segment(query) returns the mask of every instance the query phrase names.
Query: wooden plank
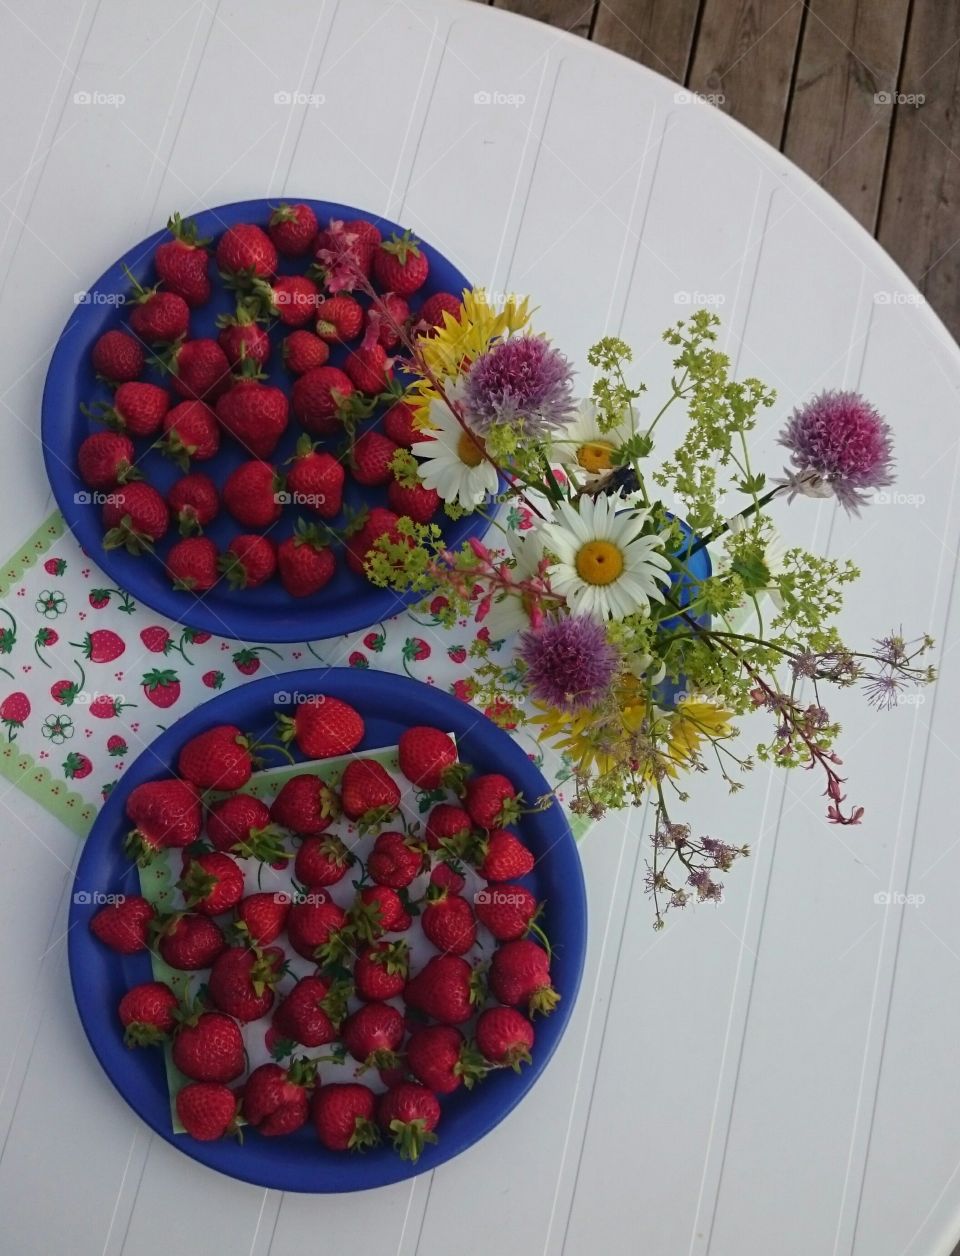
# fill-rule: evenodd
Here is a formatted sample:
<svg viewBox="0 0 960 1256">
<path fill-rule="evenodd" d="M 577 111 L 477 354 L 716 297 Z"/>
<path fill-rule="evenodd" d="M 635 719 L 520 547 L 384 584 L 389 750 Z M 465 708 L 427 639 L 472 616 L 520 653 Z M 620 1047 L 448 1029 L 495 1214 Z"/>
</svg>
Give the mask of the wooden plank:
<svg viewBox="0 0 960 1256">
<path fill-rule="evenodd" d="M 596 0 L 493 0 L 493 7 L 498 8 L 533 19 L 586 38 L 590 37 Z"/>
<path fill-rule="evenodd" d="M 706 96 L 774 146 L 780 146 L 786 116 L 803 16 L 802 0 L 725 0 L 706 0 L 689 80 L 692 89 Z"/>
<path fill-rule="evenodd" d="M 783 151 L 841 202 L 871 233 L 875 230 L 890 134 L 897 105 L 893 104 L 910 0 L 811 0 L 805 25 Z"/>
<path fill-rule="evenodd" d="M 689 69 L 698 20 L 703 0 L 673 0 L 668 5 L 659 0 L 606 0 L 599 7 L 592 36 L 593 41 L 621 53 L 678 82 L 685 83 Z"/>
<path fill-rule="evenodd" d="M 957 230 L 960 197 L 960 112 L 957 108 L 957 84 L 960 73 L 960 10 L 954 5 L 944 5 L 935 0 L 915 0 L 898 90 L 905 96 L 923 95 L 920 106 L 903 103 L 894 106 L 893 135 L 879 218 L 878 239 L 917 284 L 955 337 L 960 337 L 960 247 Z"/>
</svg>

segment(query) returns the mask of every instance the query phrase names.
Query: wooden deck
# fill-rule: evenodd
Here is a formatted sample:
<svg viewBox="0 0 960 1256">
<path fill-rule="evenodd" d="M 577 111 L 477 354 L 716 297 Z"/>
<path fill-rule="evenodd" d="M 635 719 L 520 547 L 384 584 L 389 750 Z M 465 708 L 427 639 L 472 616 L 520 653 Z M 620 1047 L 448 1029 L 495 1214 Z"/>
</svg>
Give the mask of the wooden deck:
<svg viewBox="0 0 960 1256">
<path fill-rule="evenodd" d="M 956 338 L 960 335 L 960 5 L 944 0 L 489 0 L 492 4 L 565 29 L 626 55 L 704 95 L 787 155 L 841 202 L 883 245 L 916 284 Z"/>
</svg>

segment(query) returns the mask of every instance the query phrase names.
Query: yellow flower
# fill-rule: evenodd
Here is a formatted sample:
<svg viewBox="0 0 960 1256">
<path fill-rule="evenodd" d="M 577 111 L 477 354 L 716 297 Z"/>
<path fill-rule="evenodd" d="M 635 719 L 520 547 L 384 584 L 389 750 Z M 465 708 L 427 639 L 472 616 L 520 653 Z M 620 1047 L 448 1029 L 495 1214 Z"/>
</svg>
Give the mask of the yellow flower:
<svg viewBox="0 0 960 1256">
<path fill-rule="evenodd" d="M 709 737 L 715 739 L 730 737 L 733 731 L 730 721 L 732 717 L 730 712 L 705 699 L 688 699 L 681 701 L 669 717 L 667 734 L 669 758 L 673 761 L 687 764 L 695 758 L 704 739 Z"/>
</svg>

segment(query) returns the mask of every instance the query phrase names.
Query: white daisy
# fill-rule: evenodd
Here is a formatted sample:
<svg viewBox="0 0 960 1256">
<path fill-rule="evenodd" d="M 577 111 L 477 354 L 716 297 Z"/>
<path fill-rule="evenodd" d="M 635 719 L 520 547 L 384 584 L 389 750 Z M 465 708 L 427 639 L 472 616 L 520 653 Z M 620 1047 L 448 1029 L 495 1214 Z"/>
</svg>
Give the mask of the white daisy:
<svg viewBox="0 0 960 1256">
<path fill-rule="evenodd" d="M 581 479 L 590 479 L 610 471 L 614 465 L 611 455 L 633 435 L 634 423 L 631 411 L 626 411 L 620 422 L 614 428 L 602 432 L 598 422 L 596 403 L 589 399 L 585 399 L 580 402 L 575 418 L 565 430 L 551 441 L 551 454 L 562 465 L 574 468 Z"/>
<path fill-rule="evenodd" d="M 486 459 L 481 442 L 466 432 L 444 401 L 438 398 L 431 402 L 429 412 L 432 439 L 418 441 L 412 445 L 412 452 L 421 462 L 419 469 L 421 481 L 428 488 L 433 488 L 445 502 L 455 502 L 468 511 L 482 503 L 487 496 L 498 491 L 499 484 L 496 468 Z"/>
<path fill-rule="evenodd" d="M 491 638 L 496 641 L 503 640 L 530 627 L 529 603 L 527 597 L 514 593 L 507 593 L 494 600 L 484 621 Z M 509 547 L 516 564 L 512 574 L 514 580 L 519 583 L 527 581 L 537 575 L 539 565 L 543 555 L 542 539 L 534 530 L 512 535 L 509 540 Z"/>
<path fill-rule="evenodd" d="M 577 506 L 565 501 L 557 505 L 552 519 L 540 526 L 545 549 L 558 560 L 547 569 L 552 590 L 565 597 L 572 613 L 590 614 L 600 619 L 621 619 L 636 611 L 649 612 L 650 599 L 665 601 L 658 584 L 668 585 L 670 563 L 661 550 L 662 539 L 657 535 L 643 535 L 650 511 L 633 508 L 618 494 L 581 497 Z"/>
</svg>

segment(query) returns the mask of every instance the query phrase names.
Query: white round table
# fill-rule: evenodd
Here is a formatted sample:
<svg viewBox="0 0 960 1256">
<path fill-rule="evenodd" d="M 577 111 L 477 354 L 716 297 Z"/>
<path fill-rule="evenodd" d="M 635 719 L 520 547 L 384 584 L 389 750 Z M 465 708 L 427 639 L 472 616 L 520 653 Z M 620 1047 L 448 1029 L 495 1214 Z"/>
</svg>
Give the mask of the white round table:
<svg viewBox="0 0 960 1256">
<path fill-rule="evenodd" d="M 691 822 L 753 845 L 754 857 L 730 877 L 725 904 L 689 912 L 657 936 L 643 892 L 645 817 L 609 818 L 583 844 L 591 910 L 588 967 L 577 1010 L 559 1053 L 528 1100 L 472 1152 L 413 1182 L 358 1197 L 300 1197 L 255 1189 L 211 1174 L 148 1133 L 112 1089 L 83 1039 L 69 994 L 63 930 L 78 839 L 8 785 L 0 786 L 6 875 L 0 885 L 0 1248 L 14 1256 L 150 1256 L 185 1250 L 279 1256 L 322 1250 L 450 1256 L 754 1254 L 892 1256 L 947 1254 L 960 1231 L 960 940 L 953 890 L 960 878 L 954 707 L 960 688 L 949 618 L 956 571 L 959 352 L 908 281 L 851 218 L 792 165 L 720 113 L 639 66 L 541 25 L 454 0 L 358 0 L 280 5 L 109 0 L 81 7 L 19 0 L 6 13 L 0 79 L 4 109 L 0 332 L 5 437 L 0 468 L 2 528 L 11 550 L 50 510 L 37 434 L 44 367 L 72 299 L 126 246 L 161 226 L 169 214 L 256 195 L 310 195 L 354 203 L 408 224 L 494 292 L 531 292 L 539 324 L 580 363 L 598 334 L 618 331 L 633 344 L 651 392 L 668 377 L 661 329 L 699 303 L 715 305 L 740 375 L 759 374 L 781 393 L 760 440 L 776 471 L 775 432 L 792 405 L 824 386 L 858 387 L 887 414 L 898 435 L 899 489 L 856 522 L 824 503 L 798 502 L 786 511 L 785 531 L 854 558 L 865 570 L 842 622 L 850 638 L 928 629 L 940 640 L 941 681 L 922 704 L 879 716 L 851 693 L 839 704 L 852 794 L 868 808 L 861 828 L 829 828 L 815 778 L 756 771 L 750 789 L 733 800 L 713 781 L 696 782 Z"/>
</svg>

